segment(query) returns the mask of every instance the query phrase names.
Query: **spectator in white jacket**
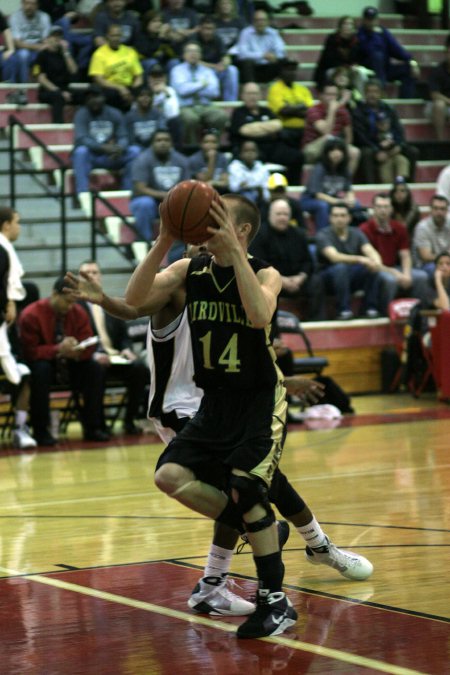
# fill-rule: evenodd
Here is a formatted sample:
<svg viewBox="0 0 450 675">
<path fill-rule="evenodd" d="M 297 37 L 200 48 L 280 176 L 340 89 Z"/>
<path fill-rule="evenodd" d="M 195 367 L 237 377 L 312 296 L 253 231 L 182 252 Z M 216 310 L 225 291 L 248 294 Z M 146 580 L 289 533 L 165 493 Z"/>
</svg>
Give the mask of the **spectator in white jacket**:
<svg viewBox="0 0 450 675">
<path fill-rule="evenodd" d="M 231 191 L 242 195 L 259 205 L 264 201 L 269 201 L 270 195 L 267 184 L 270 173 L 265 164 L 258 159 L 258 147 L 254 141 L 245 141 L 240 145 L 239 158 L 232 160 L 228 167 L 229 187 Z"/>
</svg>

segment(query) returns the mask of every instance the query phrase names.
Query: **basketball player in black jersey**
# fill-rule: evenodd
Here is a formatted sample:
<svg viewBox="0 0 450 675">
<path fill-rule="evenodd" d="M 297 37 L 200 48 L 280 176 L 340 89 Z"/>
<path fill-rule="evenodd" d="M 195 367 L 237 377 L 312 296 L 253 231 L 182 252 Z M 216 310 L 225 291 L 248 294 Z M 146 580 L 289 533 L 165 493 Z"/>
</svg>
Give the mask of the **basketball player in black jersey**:
<svg viewBox="0 0 450 675">
<path fill-rule="evenodd" d="M 126 299 L 129 304 L 139 306 L 185 289 L 191 330 L 196 384 L 205 391 L 199 411 L 168 446 L 158 462 L 155 481 L 159 488 L 193 510 L 233 527 L 243 523 L 253 550 L 259 583 L 256 611 L 238 629 L 238 638 L 254 638 L 281 633 L 295 622 L 297 615 L 282 589 L 284 570 L 279 549 L 275 520 L 267 495 L 271 480 L 280 459 L 284 437 L 287 406 L 281 372 L 277 369 L 269 335 L 281 282 L 278 271 L 247 255 L 247 247 L 259 227 L 259 214 L 254 204 L 237 195 L 227 195 L 210 209 L 219 227 L 206 245 L 213 257 L 207 264 L 203 261 L 178 261 L 156 276 L 159 266 L 173 242 L 162 221 L 160 236 L 148 256 L 135 271 L 128 285 Z"/>
<path fill-rule="evenodd" d="M 281 513 L 291 521 L 308 545 L 306 549 L 306 559 L 314 564 L 324 564 L 334 568 L 348 579 L 364 579 L 370 576 L 373 568 L 367 560 L 356 554 L 339 549 L 331 543 L 324 533 L 308 507 L 282 474 L 277 470 L 270 492 L 271 501 L 275 502 Z M 250 613 L 253 609 L 252 605 L 229 590 L 225 583 L 231 560 L 231 554 L 236 542 L 237 535 L 230 530 L 229 537 L 223 525 L 216 528 L 215 536 L 210 551 L 204 575 L 189 599 L 189 606 L 199 612 L 223 615 L 242 615 Z M 153 329 L 175 323 L 179 324 L 184 305 L 184 292 L 168 293 L 165 285 L 150 297 L 148 304 L 144 306 L 133 308 L 121 299 L 108 297 L 99 286 L 85 277 L 76 278 L 69 273 L 66 278 L 68 285 L 75 294 L 76 299 L 80 298 L 101 304 L 106 311 L 123 319 L 129 319 L 145 315 L 152 315 L 152 325 Z M 305 378 L 288 378 L 291 392 L 303 396 L 306 405 L 317 402 L 320 397 L 320 392 L 316 391 L 315 383 Z M 173 359 L 179 366 L 191 372 L 190 360 L 184 361 L 188 356 L 182 346 L 180 354 L 174 353 Z M 191 409 L 193 415 L 198 405 L 198 394 L 192 386 L 186 384 L 193 398 Z M 180 398 L 186 407 L 186 400 L 184 395 Z M 171 402 L 174 396 L 173 390 L 170 394 Z M 174 331 L 179 333 L 182 324 Z M 155 250 L 148 255 L 154 256 Z M 160 310 L 162 300 L 165 303 Z"/>
</svg>

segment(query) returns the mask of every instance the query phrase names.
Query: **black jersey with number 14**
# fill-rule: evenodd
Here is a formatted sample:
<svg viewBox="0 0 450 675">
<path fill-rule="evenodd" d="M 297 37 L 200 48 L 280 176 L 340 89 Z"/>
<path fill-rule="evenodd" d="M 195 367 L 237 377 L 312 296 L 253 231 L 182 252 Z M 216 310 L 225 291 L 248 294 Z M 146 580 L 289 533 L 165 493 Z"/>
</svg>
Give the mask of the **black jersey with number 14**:
<svg viewBox="0 0 450 675">
<path fill-rule="evenodd" d="M 281 377 L 280 372 L 275 363 L 276 357 L 270 340 L 271 324 L 262 329 L 253 328 L 245 313 L 239 294 L 233 267 L 220 267 L 211 259 L 205 262 L 205 258 L 194 258 L 189 265 L 186 282 L 188 315 L 191 331 L 194 361 L 195 381 L 197 386 L 205 390 L 220 388 L 249 389 L 274 385 Z M 269 265 L 249 256 L 249 262 L 255 273 Z"/>
</svg>

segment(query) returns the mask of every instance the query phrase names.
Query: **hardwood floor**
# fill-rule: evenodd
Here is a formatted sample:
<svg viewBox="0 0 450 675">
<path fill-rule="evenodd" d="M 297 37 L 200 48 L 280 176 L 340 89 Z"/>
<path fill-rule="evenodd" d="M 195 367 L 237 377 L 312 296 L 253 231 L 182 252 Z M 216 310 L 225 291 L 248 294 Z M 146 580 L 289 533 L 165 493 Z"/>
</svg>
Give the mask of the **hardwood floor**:
<svg viewBox="0 0 450 675">
<path fill-rule="evenodd" d="M 211 523 L 158 492 L 152 481 L 153 468 L 162 447 L 151 434 L 137 440 L 120 436 L 104 447 L 80 443 L 74 435 L 50 452 L 12 451 L 5 447 L 0 454 L 0 571 L 2 674 L 85 674 L 212 673 L 293 673 L 450 673 L 450 589 L 448 570 L 450 544 L 450 408 L 427 395 L 417 401 L 408 396 L 354 397 L 357 414 L 334 429 L 307 430 L 301 425 L 290 427 L 282 462 L 283 469 L 336 544 L 367 556 L 374 565 L 374 574 L 365 582 L 350 582 L 328 567 L 311 565 L 304 559 L 304 543 L 293 527 L 284 553 L 286 589 L 299 613 L 298 624 L 282 636 L 260 641 L 235 641 L 234 630 L 241 620 L 193 615 L 185 603 L 204 563 L 212 530 Z M 254 563 L 247 546 L 232 561 L 232 570 L 245 596 L 254 593 Z"/>
</svg>

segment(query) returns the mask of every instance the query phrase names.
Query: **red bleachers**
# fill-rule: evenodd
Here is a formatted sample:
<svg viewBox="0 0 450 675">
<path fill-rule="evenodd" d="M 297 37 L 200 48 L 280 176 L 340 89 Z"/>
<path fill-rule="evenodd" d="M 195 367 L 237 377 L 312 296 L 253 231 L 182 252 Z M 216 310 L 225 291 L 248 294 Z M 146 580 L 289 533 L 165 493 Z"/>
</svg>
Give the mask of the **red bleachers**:
<svg viewBox="0 0 450 675">
<path fill-rule="evenodd" d="M 427 45 L 437 47 L 444 44 L 447 36 L 447 31 L 443 30 L 440 31 L 436 30 L 430 31 L 397 29 L 393 31 L 396 38 L 407 50 L 410 46 Z M 300 45 L 322 46 L 331 30 L 322 28 L 322 29 L 299 30 L 293 29 L 282 29 L 282 36 L 287 45 Z"/>
<path fill-rule="evenodd" d="M 325 17 L 313 16 L 307 17 L 299 16 L 296 12 L 278 15 L 273 17 L 272 24 L 277 27 L 281 28 L 290 24 L 296 24 L 300 26 L 304 29 L 312 29 L 325 28 L 329 30 L 335 30 L 337 23 L 337 17 Z M 403 27 L 403 16 L 394 14 L 380 14 L 380 21 L 385 28 L 394 29 L 399 29 Z M 337 13 L 340 8 L 336 7 Z"/>
<path fill-rule="evenodd" d="M 353 187 L 357 197 L 363 206 L 368 207 L 370 206 L 374 195 L 380 192 L 390 191 L 391 185 L 378 184 L 376 185 L 354 185 Z M 435 182 L 431 183 L 415 183 L 410 185 L 412 191 L 416 202 L 419 206 L 428 206 L 432 196 L 435 194 Z M 297 199 L 303 190 L 297 186 L 292 186 L 288 188 L 289 196 Z"/>
</svg>

